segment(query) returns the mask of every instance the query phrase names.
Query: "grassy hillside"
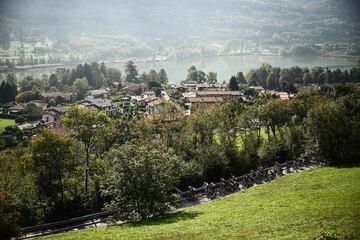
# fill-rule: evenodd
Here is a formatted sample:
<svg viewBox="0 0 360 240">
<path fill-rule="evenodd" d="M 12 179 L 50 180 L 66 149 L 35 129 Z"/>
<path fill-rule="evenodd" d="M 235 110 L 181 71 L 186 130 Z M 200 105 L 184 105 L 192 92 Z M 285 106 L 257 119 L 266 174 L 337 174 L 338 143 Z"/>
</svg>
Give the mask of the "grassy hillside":
<svg viewBox="0 0 360 240">
<path fill-rule="evenodd" d="M 15 120 L 9 119 L 0 119 L 0 132 L 1 132 L 8 126 L 15 125 Z"/>
<path fill-rule="evenodd" d="M 307 239 L 317 236 L 319 232 L 323 230 L 350 235 L 360 239 L 360 164 L 355 166 L 338 168 L 326 167 L 282 177 L 268 184 L 260 185 L 215 201 L 196 206 L 158 218 L 133 224 L 84 230 L 49 236 L 44 239 L 171 239 Z"/>
</svg>

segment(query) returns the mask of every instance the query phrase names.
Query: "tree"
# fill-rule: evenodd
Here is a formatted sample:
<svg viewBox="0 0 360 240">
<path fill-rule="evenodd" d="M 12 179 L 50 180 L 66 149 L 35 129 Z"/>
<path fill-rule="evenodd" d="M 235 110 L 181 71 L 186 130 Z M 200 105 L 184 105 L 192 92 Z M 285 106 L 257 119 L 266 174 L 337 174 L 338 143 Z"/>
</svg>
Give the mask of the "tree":
<svg viewBox="0 0 360 240">
<path fill-rule="evenodd" d="M 87 80 L 89 85 L 93 87 L 96 87 L 96 79 L 94 79 L 93 73 L 91 67 L 88 63 L 85 63 L 83 67 L 83 76 L 81 77 L 85 77 Z"/>
<path fill-rule="evenodd" d="M 315 83 L 319 83 L 321 82 L 320 78 L 320 74 L 325 70 L 321 67 L 316 67 L 312 69 L 310 73 L 311 75 L 311 77 Z"/>
<path fill-rule="evenodd" d="M 49 87 L 54 87 L 58 88 L 58 79 L 56 75 L 55 74 L 51 74 L 48 81 L 49 85 Z"/>
<path fill-rule="evenodd" d="M 197 73 L 197 83 L 204 83 L 206 80 L 206 76 L 205 72 L 201 71 L 203 70 L 198 70 Z"/>
<path fill-rule="evenodd" d="M 55 70 L 55 74 L 58 80 L 59 88 L 59 89 L 63 88 L 60 86 L 67 85 L 71 85 L 70 80 L 70 70 L 66 68 L 58 68 Z"/>
<path fill-rule="evenodd" d="M 272 71 L 272 66 L 266 62 L 262 62 L 261 66 L 255 71 L 257 78 L 257 83 L 262 86 L 264 86 L 266 85 L 266 81 L 268 77 L 268 76 Z"/>
<path fill-rule="evenodd" d="M 62 120 L 66 127 L 72 130 L 76 133 L 76 137 L 79 141 L 83 143 L 84 147 L 85 155 L 85 192 L 88 193 L 88 176 L 89 168 L 90 154 L 96 150 L 96 138 L 98 134 L 102 134 L 105 127 L 113 122 L 111 120 L 105 113 L 91 110 L 83 106 L 70 106 L 68 111 L 65 115 Z"/>
<path fill-rule="evenodd" d="M 186 79 L 188 81 L 196 81 L 197 83 L 197 68 L 193 65 L 187 70 L 188 72 Z"/>
<path fill-rule="evenodd" d="M 251 71 L 246 74 L 247 84 L 250 86 L 257 86 L 258 84 L 258 78 L 256 72 L 252 71 Z"/>
<path fill-rule="evenodd" d="M 353 89 L 349 88 L 345 90 L 341 87 L 344 95 L 340 95 L 336 101 L 332 101 L 326 100 L 313 105 L 312 109 L 308 111 L 306 123 L 309 135 L 313 141 L 309 145 L 317 147 L 320 155 L 323 159 L 333 163 L 350 162 L 359 159 L 360 155 L 357 147 L 360 143 L 360 132 L 357 130 L 360 129 L 360 93 L 359 89 Z"/>
<path fill-rule="evenodd" d="M 43 113 L 43 109 L 40 107 L 38 107 L 35 103 L 29 103 L 25 106 L 24 110 L 24 114 L 25 118 L 29 121 L 32 121 L 41 119 Z"/>
<path fill-rule="evenodd" d="M 215 72 L 208 72 L 208 74 L 206 76 L 206 82 L 209 84 L 216 84 L 217 82 L 217 73 Z"/>
<path fill-rule="evenodd" d="M 154 90 L 159 89 L 161 90 L 161 84 L 159 82 L 155 81 L 149 81 L 147 85 L 150 90 Z"/>
<path fill-rule="evenodd" d="M 237 140 L 240 133 L 241 134 L 239 126 L 239 121 L 240 117 L 245 111 L 245 107 L 237 101 L 233 100 L 229 100 L 225 102 L 220 106 L 218 117 L 219 119 L 219 125 L 217 137 L 218 135 L 219 137 L 221 149 L 224 155 L 229 162 L 229 170 L 234 174 L 240 174 L 239 169 L 240 171 L 240 164 L 238 156 Z"/>
<path fill-rule="evenodd" d="M 26 149 L 22 147 L 18 147 L 16 148 L 8 149 L 0 152 L 0 233 L 0 239 L 7 239 L 3 236 L 6 234 L 13 235 L 19 233 L 19 225 L 35 225 L 42 215 L 42 209 L 39 208 L 37 193 L 34 178 L 33 164 L 30 152 Z"/>
<path fill-rule="evenodd" d="M 38 92 L 29 91 L 26 91 L 22 92 L 17 95 L 15 99 L 17 103 L 25 103 L 35 100 L 39 100 L 40 98 L 40 96 Z"/>
<path fill-rule="evenodd" d="M 272 89 L 276 89 L 278 85 L 278 84 L 275 77 L 274 73 L 270 73 L 267 78 L 266 81 L 266 88 L 272 90 Z"/>
<path fill-rule="evenodd" d="M 281 69 L 280 73 L 279 84 L 280 86 L 283 91 L 288 91 L 288 88 L 287 90 L 289 83 L 290 85 L 291 80 L 291 76 L 289 70 L 290 69 L 284 68 L 282 69 Z"/>
<path fill-rule="evenodd" d="M 6 82 L 7 82 L 11 85 L 15 85 L 16 87 L 17 83 L 17 78 L 15 73 L 8 73 L 6 76 Z"/>
<path fill-rule="evenodd" d="M 16 101 L 15 100 L 15 96 L 17 95 L 17 89 L 16 85 L 10 83 L 5 81 L 2 81 L 0 85 L 0 103 L 3 104 Z"/>
<path fill-rule="evenodd" d="M 307 85 L 312 82 L 312 80 L 311 76 L 309 72 L 305 72 L 307 73 L 304 73 L 303 78 L 303 84 Z"/>
<path fill-rule="evenodd" d="M 168 82 L 168 77 L 166 71 L 163 69 L 161 69 L 158 74 L 159 80 L 160 83 L 163 84 L 167 84 Z"/>
<path fill-rule="evenodd" d="M 318 78 L 318 82 L 319 84 L 323 84 L 326 83 L 327 77 L 326 78 L 326 74 L 323 70 L 323 72 L 321 72 Z"/>
<path fill-rule="evenodd" d="M 74 81 L 73 85 L 74 91 L 78 100 L 84 99 L 85 95 L 89 88 L 88 79 L 87 81 L 86 77 L 82 77 L 84 78 L 78 78 Z"/>
<path fill-rule="evenodd" d="M 236 75 L 236 79 L 239 85 L 244 85 L 246 84 L 246 80 L 243 73 L 242 72 L 238 72 Z"/>
<path fill-rule="evenodd" d="M 73 142 L 70 138 L 45 129 L 43 132 L 37 135 L 31 140 L 30 147 L 34 164 L 34 168 L 36 171 L 36 183 L 40 196 L 46 199 L 46 201 L 55 203 L 55 211 L 61 214 L 62 219 L 65 213 L 65 192 L 67 190 L 67 177 L 69 176 L 69 172 L 73 171 L 75 164 L 75 158 L 72 153 L 71 148 Z M 60 209 L 56 210 L 56 204 L 60 204 Z"/>
<path fill-rule="evenodd" d="M 122 72 L 120 70 L 113 68 L 107 68 L 105 76 L 102 72 L 100 68 L 100 76 L 104 76 L 104 77 L 108 78 L 108 84 L 110 84 L 114 82 L 121 82 L 122 80 Z"/>
<path fill-rule="evenodd" d="M 150 80 L 150 81 L 159 82 L 159 78 L 157 73 L 156 71 L 152 69 L 153 70 L 150 70 L 148 75 Z"/>
<path fill-rule="evenodd" d="M 99 70 L 105 77 L 106 75 L 106 67 L 104 63 L 105 62 L 101 62 Z"/>
<path fill-rule="evenodd" d="M 193 136 L 189 136 L 189 140 L 192 151 L 191 158 L 199 165 L 202 172 L 203 179 L 206 181 L 214 181 L 225 175 L 228 165 L 228 161 L 221 150 L 221 147 L 216 140 L 214 136 L 214 132 L 219 128 L 219 115 L 218 117 L 219 106 L 216 105 L 211 107 L 207 106 L 199 106 L 195 113 L 192 115 L 192 119 L 190 119 L 189 124 L 186 128 L 192 131 Z"/>
<path fill-rule="evenodd" d="M 202 83 L 205 82 L 206 79 L 205 78 L 206 74 L 201 70 L 199 70 L 194 66 L 192 65 L 188 70 L 188 72 L 186 80 L 189 81 L 194 81 L 198 83 Z"/>
<path fill-rule="evenodd" d="M 143 83 L 148 83 L 150 82 L 150 78 L 147 72 L 143 71 L 145 72 L 142 72 L 139 78 L 139 81 Z"/>
<path fill-rule="evenodd" d="M 232 76 L 229 81 L 228 88 L 232 91 L 237 91 L 239 90 L 239 86 L 235 76 Z"/>
<path fill-rule="evenodd" d="M 172 193 L 178 181 L 181 170 L 177 156 L 172 151 L 160 146 L 158 147 L 146 144 L 140 145 L 127 143 L 121 147 L 112 150 L 109 157 L 113 165 L 113 169 L 107 178 L 106 188 L 103 194 L 111 197 L 112 201 L 106 208 L 122 208 L 118 216 L 122 219 L 143 219 L 155 215 L 163 213 L 167 210 L 167 204 L 173 203 L 175 199 Z"/>
<path fill-rule="evenodd" d="M 286 124 L 288 121 L 290 117 L 290 111 L 289 104 L 285 101 L 278 99 L 274 100 L 272 100 L 268 102 L 268 103 L 261 107 L 259 114 L 260 120 L 265 127 L 272 132 L 273 136 L 276 137 L 276 133 L 278 128 Z"/>
<path fill-rule="evenodd" d="M 126 63 L 125 68 L 125 81 L 128 82 L 132 82 L 136 83 L 139 82 L 138 75 L 138 71 L 136 65 L 131 61 L 130 61 Z"/>
<path fill-rule="evenodd" d="M 296 83 L 301 83 L 303 79 L 303 73 L 302 69 L 298 66 L 294 66 L 290 68 L 289 71 L 292 81 Z"/>
<path fill-rule="evenodd" d="M 14 197 L 10 194 L 1 189 L 0 192 L 0 239 L 9 240 L 19 236 L 20 234 L 21 228 L 20 230 L 19 220 L 20 214 L 17 208 Z"/>
</svg>

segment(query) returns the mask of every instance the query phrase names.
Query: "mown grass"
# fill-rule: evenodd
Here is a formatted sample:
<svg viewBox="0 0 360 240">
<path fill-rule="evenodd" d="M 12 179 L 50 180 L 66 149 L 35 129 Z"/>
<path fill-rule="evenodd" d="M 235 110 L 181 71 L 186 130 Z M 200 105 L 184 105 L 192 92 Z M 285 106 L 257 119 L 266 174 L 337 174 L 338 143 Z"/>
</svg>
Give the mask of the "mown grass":
<svg viewBox="0 0 360 240">
<path fill-rule="evenodd" d="M 15 124 L 15 120 L 9 119 L 0 119 L 0 132 L 1 132 L 8 126 L 16 125 Z"/>
<path fill-rule="evenodd" d="M 244 143 L 243 139 L 245 138 L 245 132 L 240 132 L 242 133 L 238 133 L 236 137 L 236 144 L 237 150 L 241 151 L 242 150 L 244 149 Z M 268 139 L 268 134 L 267 134 L 265 129 L 261 129 L 260 134 L 261 139 L 264 139 L 262 140 L 267 141 Z M 219 145 L 221 142 L 220 135 L 217 133 L 215 133 L 214 135 L 214 139 Z M 258 130 L 251 130 L 253 134 L 257 134 Z"/>
<path fill-rule="evenodd" d="M 172 239 L 278 239 L 309 239 L 318 235 L 322 230 L 344 234 L 360 239 L 360 163 L 355 166 L 335 167 L 325 167 L 279 178 L 270 183 L 256 186 L 238 193 L 207 203 L 191 207 L 180 211 L 137 223 L 126 224 L 121 226 L 103 227 L 82 230 L 45 237 L 45 239 L 63 240 L 68 239 L 155 239 L 159 240 Z"/>
</svg>

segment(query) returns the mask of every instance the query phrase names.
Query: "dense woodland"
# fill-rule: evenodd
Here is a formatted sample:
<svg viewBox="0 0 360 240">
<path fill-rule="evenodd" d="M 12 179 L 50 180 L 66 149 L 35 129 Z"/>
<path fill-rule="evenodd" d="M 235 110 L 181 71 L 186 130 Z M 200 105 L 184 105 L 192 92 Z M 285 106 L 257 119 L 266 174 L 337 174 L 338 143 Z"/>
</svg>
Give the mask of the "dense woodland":
<svg viewBox="0 0 360 240">
<path fill-rule="evenodd" d="M 245 104 L 240 101 L 229 100 L 217 105 L 198 107 L 195 113 L 190 116 L 185 116 L 172 104 L 168 104 L 162 112 L 152 118 L 111 119 L 103 113 L 76 106 L 72 106 L 62 120 L 64 125 L 75 133 L 75 137 L 65 137 L 48 130 L 36 135 L 29 141 L 0 152 L 0 212 L 6 213 L 6 217 L 1 219 L 1 234 L 17 234 L 20 226 L 26 226 L 68 218 L 107 209 L 120 207 L 122 211 L 119 217 L 123 219 L 141 219 L 164 212 L 167 204 L 177 200 L 175 188 L 183 190 L 189 185 L 198 186 L 205 181 L 216 182 L 233 174 L 239 175 L 261 166 L 268 166 L 289 160 L 308 159 L 322 160 L 332 164 L 354 161 L 360 158 L 360 153 L 357 148 L 360 144 L 360 87 L 350 84 L 325 85 L 319 90 L 307 90 L 299 93 L 297 97 L 285 102 L 268 95 L 258 96 L 253 104 Z"/>
</svg>

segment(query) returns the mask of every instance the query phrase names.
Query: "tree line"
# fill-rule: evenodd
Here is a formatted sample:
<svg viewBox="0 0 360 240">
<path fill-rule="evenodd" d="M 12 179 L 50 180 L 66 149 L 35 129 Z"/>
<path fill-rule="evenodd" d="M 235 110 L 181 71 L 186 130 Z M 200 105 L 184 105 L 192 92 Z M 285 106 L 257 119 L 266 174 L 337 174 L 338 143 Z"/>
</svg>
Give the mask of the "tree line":
<svg viewBox="0 0 360 240">
<path fill-rule="evenodd" d="M 360 87 L 349 84 L 323 86 L 320 90 L 307 90 L 299 93 L 297 97 L 285 102 L 268 95 L 258 96 L 253 104 L 246 104 L 239 100 L 228 100 L 218 104 L 196 106 L 194 114 L 185 117 L 174 104 L 167 104 L 161 112 L 152 118 L 110 119 L 103 113 L 91 110 L 81 106 L 71 106 L 62 120 L 63 124 L 74 133 L 72 137 L 64 136 L 50 130 L 44 130 L 29 141 L 0 152 L 0 202 L 1 226 L 7 230 L 0 233 L 13 235 L 17 233 L 19 226 L 26 226 L 68 218 L 107 209 L 120 208 L 122 213 L 117 217 L 124 219 L 141 219 L 163 213 L 168 203 L 176 201 L 176 189 L 185 190 L 189 185 L 198 186 L 205 182 L 216 182 L 233 174 L 240 175 L 260 166 L 270 166 L 277 162 L 310 158 L 335 164 L 358 161 L 360 154 L 356 147 L 360 145 Z"/>
<path fill-rule="evenodd" d="M 163 68 L 158 72 L 152 69 L 148 72 L 143 72 L 139 74 L 137 67 L 131 60 L 125 64 L 124 77 L 120 69 L 106 67 L 104 63 L 99 64 L 95 62 L 90 63 L 78 64 L 74 69 L 61 68 L 57 68 L 54 73 L 49 75 L 45 74 L 39 78 L 35 78 L 31 76 L 27 76 L 19 81 L 14 73 L 8 73 L 6 79 L 0 83 L 1 91 L 4 93 L 0 95 L 0 100 L 2 104 L 9 103 L 14 101 L 24 103 L 36 100 L 40 100 L 40 92 L 59 92 L 73 93 L 77 100 L 83 99 L 87 91 L 91 89 L 96 89 L 108 87 L 116 91 L 126 83 L 143 83 L 147 85 L 149 89 L 159 91 L 161 84 L 168 84 L 168 77 L 166 72 Z M 61 98 L 58 102 L 54 98 L 55 104 L 62 104 Z M 114 85 L 115 81 L 118 84 Z"/>
<path fill-rule="evenodd" d="M 343 71 L 339 69 L 332 71 L 327 68 L 319 67 L 315 67 L 311 69 L 307 68 L 301 68 L 297 66 L 294 66 L 290 68 L 285 68 L 273 67 L 264 61 L 259 68 L 251 70 L 245 75 L 246 83 L 252 86 L 263 86 L 265 89 L 285 91 L 295 93 L 298 91 L 296 84 L 307 85 L 312 84 L 316 84 L 320 85 L 325 84 L 348 83 L 356 83 L 360 82 L 360 58 L 355 65 L 349 70 L 345 69 Z"/>
</svg>

